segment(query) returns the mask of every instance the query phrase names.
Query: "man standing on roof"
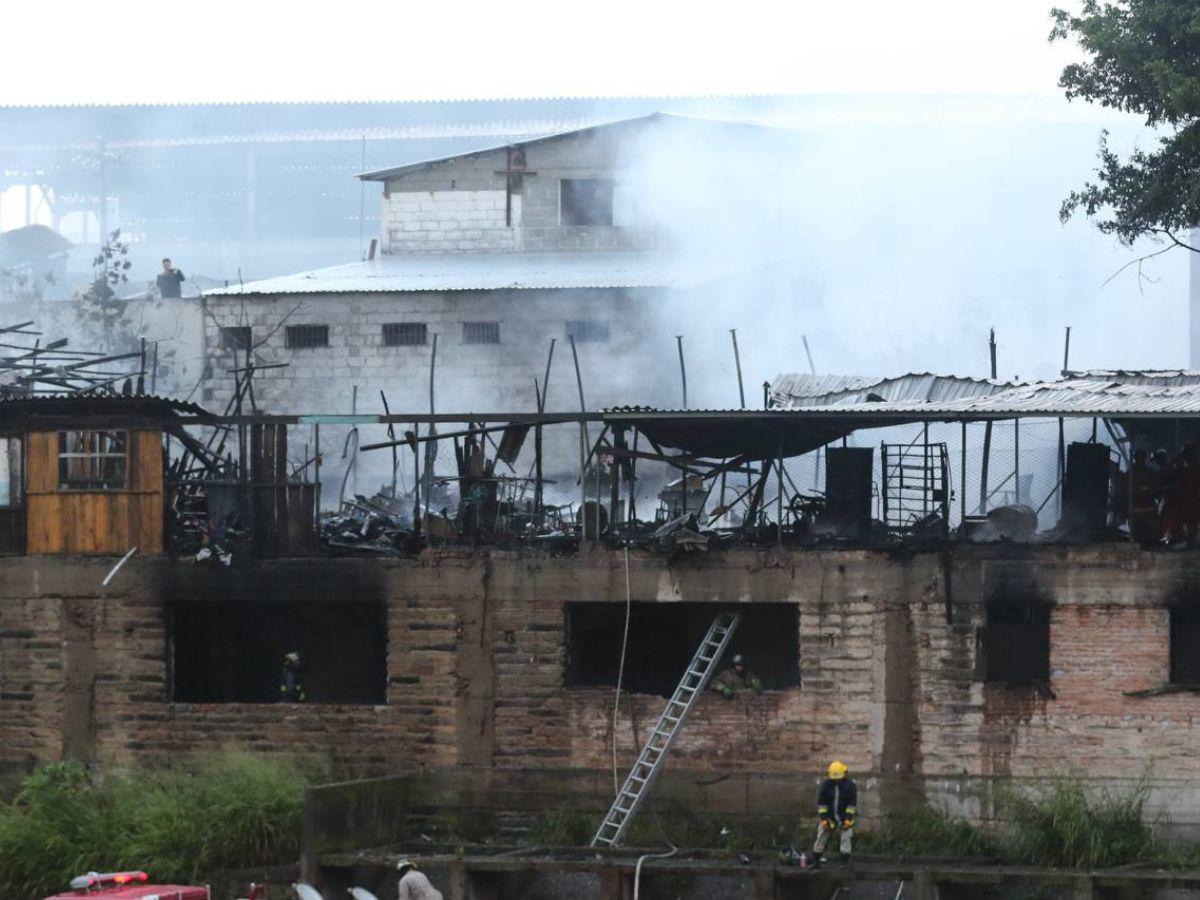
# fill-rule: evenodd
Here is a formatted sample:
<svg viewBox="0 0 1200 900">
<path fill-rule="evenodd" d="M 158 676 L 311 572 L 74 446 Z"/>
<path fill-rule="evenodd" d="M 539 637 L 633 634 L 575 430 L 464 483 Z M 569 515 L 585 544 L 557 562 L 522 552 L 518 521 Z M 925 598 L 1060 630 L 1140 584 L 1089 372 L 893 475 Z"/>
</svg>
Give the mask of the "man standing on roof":
<svg viewBox="0 0 1200 900">
<path fill-rule="evenodd" d="M 412 861 L 407 859 L 401 859 L 396 866 L 400 876 L 398 887 L 398 900 L 443 900 L 443 894 L 434 887 L 426 876 L 417 869 Z"/>
<path fill-rule="evenodd" d="M 162 263 L 164 271 L 157 276 L 157 286 L 161 297 L 165 299 L 181 298 L 181 284 L 186 279 L 181 270 L 175 267 L 170 258 L 163 258 Z"/>
<path fill-rule="evenodd" d="M 737 654 L 733 657 L 731 666 L 718 674 L 712 683 L 712 690 L 719 692 L 727 699 L 732 699 L 738 690 L 748 689 L 760 694 L 763 690 L 761 681 L 748 670 L 742 654 Z"/>
<path fill-rule="evenodd" d="M 821 783 L 818 794 L 818 811 L 819 823 L 817 836 L 813 850 L 815 861 L 818 866 L 825 863 L 825 849 L 831 833 L 840 830 L 839 850 L 844 865 L 849 865 L 851 855 L 853 826 L 856 818 L 857 790 L 855 782 L 847 777 L 847 766 L 838 760 L 828 766 L 828 777 Z"/>
</svg>

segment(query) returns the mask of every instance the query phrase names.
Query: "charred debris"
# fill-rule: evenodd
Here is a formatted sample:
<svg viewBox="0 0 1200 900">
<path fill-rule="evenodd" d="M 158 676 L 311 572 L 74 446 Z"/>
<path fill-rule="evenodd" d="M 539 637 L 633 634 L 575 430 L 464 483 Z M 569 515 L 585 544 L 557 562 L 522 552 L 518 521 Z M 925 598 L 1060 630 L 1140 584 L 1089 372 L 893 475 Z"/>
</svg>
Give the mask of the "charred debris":
<svg viewBox="0 0 1200 900">
<path fill-rule="evenodd" d="M 547 412 L 540 382 L 534 411 L 484 414 L 434 411 L 431 388 L 429 413 L 393 413 L 381 392 L 382 414 L 358 414 L 355 389 L 349 415 L 271 415 L 257 407 L 254 373 L 279 364 L 234 361 L 232 395 L 219 415 L 184 401 L 153 397 L 157 369 L 154 345 L 114 354 L 47 341 L 26 322 L 0 329 L 0 399 L 10 436 L 57 432 L 58 491 L 132 491 L 132 480 L 104 467 L 146 467 L 126 449 L 135 430 L 161 430 L 165 550 L 219 566 L 239 555 L 278 556 L 333 554 L 400 556 L 439 546 L 532 547 L 562 553 L 593 543 L 688 555 L 737 546 L 938 547 L 953 541 L 1135 541 L 1146 546 L 1194 545 L 1200 525 L 1200 372 L 1068 372 L 1052 382 L 1015 383 L 923 374 L 886 379 L 787 374 L 764 386 L 763 409 L 709 410 L 622 407 L 588 412 L 579 384 L 580 412 Z M 356 489 L 359 466 L 370 491 Z"/>
</svg>

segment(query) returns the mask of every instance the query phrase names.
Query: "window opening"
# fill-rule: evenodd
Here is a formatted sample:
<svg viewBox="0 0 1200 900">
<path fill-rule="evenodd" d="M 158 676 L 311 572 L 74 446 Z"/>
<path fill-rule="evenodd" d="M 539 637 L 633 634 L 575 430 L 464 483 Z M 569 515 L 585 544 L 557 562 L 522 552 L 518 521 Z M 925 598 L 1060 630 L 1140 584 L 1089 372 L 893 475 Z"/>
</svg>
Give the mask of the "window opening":
<svg viewBox="0 0 1200 900">
<path fill-rule="evenodd" d="M 609 322 L 605 321 L 591 320 L 574 320 L 566 322 L 566 332 L 568 336 L 573 336 L 578 343 L 590 342 L 595 343 L 607 343 L 610 338 Z"/>
<path fill-rule="evenodd" d="M 463 322 L 463 343 L 468 344 L 500 344 L 500 322 Z"/>
<path fill-rule="evenodd" d="M 671 695 L 721 606 L 715 604 L 634 602 L 632 608 L 623 684 L 630 692 Z M 783 689 L 799 685 L 799 607 L 790 603 L 755 603 L 736 606 L 742 618 L 724 658 L 717 663 L 716 674 L 729 667 L 733 654 L 742 654 L 751 673 L 758 677 L 765 689 Z M 571 602 L 566 606 L 567 652 L 565 683 L 568 687 L 613 687 L 616 683 L 625 618 L 625 603 Z"/>
<path fill-rule="evenodd" d="M 560 222 L 562 226 L 612 226 L 614 222 L 614 179 L 564 179 L 560 181 Z"/>
<path fill-rule="evenodd" d="M 384 323 L 382 327 L 383 346 L 418 346 L 427 344 L 427 323 Z"/>
<path fill-rule="evenodd" d="M 171 608 L 172 698 L 175 702 L 216 703 L 280 703 L 286 654 L 300 654 L 299 677 L 308 703 L 379 704 L 386 702 L 386 606 L 378 601 L 259 601 L 242 599 L 222 601 L 182 601 Z"/>
<path fill-rule="evenodd" d="M 220 328 L 220 339 L 222 348 L 229 350 L 248 351 L 252 344 L 252 331 L 250 326 L 231 326 Z"/>
<path fill-rule="evenodd" d="M 126 488 L 128 471 L 128 431 L 63 431 L 58 433 L 59 490 L 118 490 Z"/>
<path fill-rule="evenodd" d="M 286 327 L 286 347 L 290 349 L 321 348 L 329 346 L 329 325 L 294 325 Z"/>
</svg>

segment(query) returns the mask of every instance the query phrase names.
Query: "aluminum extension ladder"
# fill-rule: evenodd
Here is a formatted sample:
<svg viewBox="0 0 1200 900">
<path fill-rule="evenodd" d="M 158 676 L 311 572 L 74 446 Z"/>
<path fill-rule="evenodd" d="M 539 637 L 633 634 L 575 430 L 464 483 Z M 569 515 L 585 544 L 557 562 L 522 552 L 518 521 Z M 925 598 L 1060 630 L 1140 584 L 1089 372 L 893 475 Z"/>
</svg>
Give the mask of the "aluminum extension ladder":
<svg viewBox="0 0 1200 900">
<path fill-rule="evenodd" d="M 740 620 L 738 613 L 721 613 L 716 617 L 694 655 L 673 695 L 667 704 L 624 784 L 591 842 L 592 847 L 618 845 L 662 768 L 668 753 L 691 710 L 711 679 L 715 667 L 721 659 Z"/>
</svg>

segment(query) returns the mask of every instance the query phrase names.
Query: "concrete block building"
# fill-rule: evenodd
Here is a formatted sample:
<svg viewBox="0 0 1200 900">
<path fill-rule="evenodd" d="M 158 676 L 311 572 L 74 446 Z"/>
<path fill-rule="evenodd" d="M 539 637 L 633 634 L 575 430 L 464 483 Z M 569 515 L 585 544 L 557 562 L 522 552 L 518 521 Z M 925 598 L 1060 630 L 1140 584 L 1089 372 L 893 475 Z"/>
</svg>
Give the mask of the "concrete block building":
<svg viewBox="0 0 1200 900">
<path fill-rule="evenodd" d="M 219 410 L 234 390 L 233 368 L 248 349 L 257 364 L 287 363 L 255 374 L 255 403 L 269 412 L 349 413 L 356 385 L 359 413 L 380 411 L 383 390 L 393 411 L 427 411 L 436 344 L 435 393 L 439 407 L 482 411 L 533 411 L 537 404 L 534 381 L 544 379 L 550 342 L 558 342 L 549 376 L 549 409 L 578 408 L 570 340 L 575 339 L 588 408 L 619 402 L 680 404 L 680 386 L 673 336 L 687 310 L 726 301 L 748 263 L 734 253 L 701 254 L 680 237 L 689 177 L 661 178 L 662 160 L 685 164 L 688 156 L 755 141 L 770 129 L 675 116 L 653 115 L 363 174 L 365 182 L 383 185 L 378 251 L 364 261 L 206 292 L 205 299 L 206 404 Z"/>
</svg>

